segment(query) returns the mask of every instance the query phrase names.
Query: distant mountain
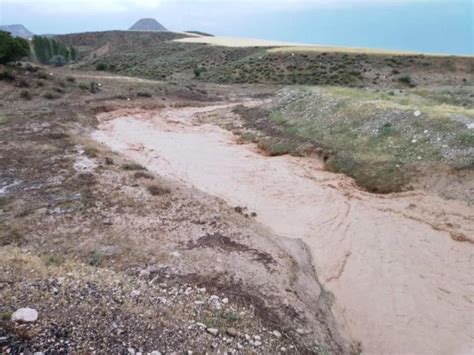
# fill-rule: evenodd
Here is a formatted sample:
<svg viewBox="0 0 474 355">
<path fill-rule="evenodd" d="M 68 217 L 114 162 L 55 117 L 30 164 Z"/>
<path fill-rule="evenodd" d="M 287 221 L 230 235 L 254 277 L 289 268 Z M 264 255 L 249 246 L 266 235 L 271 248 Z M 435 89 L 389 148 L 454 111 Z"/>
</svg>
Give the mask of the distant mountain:
<svg viewBox="0 0 474 355">
<path fill-rule="evenodd" d="M 0 26 L 0 30 L 9 32 L 13 35 L 11 36 L 19 37 L 27 39 L 31 39 L 34 35 L 34 34 L 21 24 L 14 24 L 12 25 L 8 25 Z"/>
<path fill-rule="evenodd" d="M 143 18 L 145 19 L 141 19 L 134 24 L 130 29 L 130 31 L 167 31 L 167 29 L 156 20 L 152 18 Z"/>
</svg>

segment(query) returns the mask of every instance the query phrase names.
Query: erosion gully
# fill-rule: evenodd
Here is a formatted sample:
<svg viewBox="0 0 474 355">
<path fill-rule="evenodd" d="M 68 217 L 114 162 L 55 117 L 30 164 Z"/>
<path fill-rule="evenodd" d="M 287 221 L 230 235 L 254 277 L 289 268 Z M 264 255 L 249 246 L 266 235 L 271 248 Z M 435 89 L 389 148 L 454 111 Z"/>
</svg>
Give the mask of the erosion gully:
<svg viewBox="0 0 474 355">
<path fill-rule="evenodd" d="M 271 229 L 274 235 L 302 239 L 310 248 L 318 276 L 326 290 L 334 295 L 333 312 L 342 331 L 355 341 L 360 341 L 365 354 L 406 353 L 431 354 L 470 353 L 474 347 L 474 294 L 473 261 L 474 210 L 461 202 L 447 201 L 420 191 L 380 196 L 362 191 L 346 176 L 325 171 L 322 162 L 315 158 L 301 158 L 288 156 L 266 157 L 252 144 L 239 144 L 232 133 L 213 124 L 200 124 L 197 118 L 201 114 L 229 110 L 234 104 L 220 106 L 168 108 L 153 112 L 136 110 L 121 111 L 99 114 L 99 129 L 93 133 L 93 138 L 156 173 L 222 198 L 233 206 L 242 206 L 257 214 L 256 220 Z"/>
</svg>

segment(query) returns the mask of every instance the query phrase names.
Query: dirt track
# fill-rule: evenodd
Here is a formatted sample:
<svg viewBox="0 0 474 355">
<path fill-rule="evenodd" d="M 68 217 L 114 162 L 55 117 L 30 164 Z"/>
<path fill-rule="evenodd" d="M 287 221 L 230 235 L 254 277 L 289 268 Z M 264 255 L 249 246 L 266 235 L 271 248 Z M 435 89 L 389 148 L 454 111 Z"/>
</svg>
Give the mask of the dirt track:
<svg viewBox="0 0 474 355">
<path fill-rule="evenodd" d="M 222 198 L 231 205 L 247 207 L 248 214 L 255 211 L 257 220 L 270 228 L 278 235 L 294 238 L 302 238 L 310 248 L 318 275 L 325 288 L 335 295 L 334 313 L 342 329 L 356 341 L 361 341 L 365 353 L 468 353 L 474 347 L 474 336 L 472 328 L 474 286 L 472 282 L 474 221 L 473 210 L 460 203 L 445 201 L 421 192 L 413 192 L 396 195 L 377 196 L 360 191 L 349 178 L 324 171 L 322 164 L 317 159 L 287 157 L 269 158 L 260 154 L 254 145 L 239 145 L 232 133 L 210 124 L 201 125 L 197 121 L 197 115 L 219 109 L 225 115 L 226 105 L 217 107 L 168 109 L 156 112 L 132 111 L 119 111 L 99 115 L 100 129 L 93 134 L 94 138 L 157 173 Z"/>
</svg>

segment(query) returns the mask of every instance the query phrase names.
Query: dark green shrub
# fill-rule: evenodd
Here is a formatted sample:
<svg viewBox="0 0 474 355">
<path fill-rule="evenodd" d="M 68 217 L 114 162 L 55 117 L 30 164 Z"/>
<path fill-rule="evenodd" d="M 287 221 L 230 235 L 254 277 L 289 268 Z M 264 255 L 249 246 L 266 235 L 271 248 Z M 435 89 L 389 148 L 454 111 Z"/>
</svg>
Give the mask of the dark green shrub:
<svg viewBox="0 0 474 355">
<path fill-rule="evenodd" d="M 399 82 L 406 85 L 410 87 L 415 87 L 416 85 L 413 81 L 411 77 L 407 75 L 399 78 L 398 79 Z"/>
<path fill-rule="evenodd" d="M 58 67 L 63 66 L 66 64 L 66 60 L 64 56 L 60 55 L 54 55 L 50 60 L 50 64 Z"/>
<path fill-rule="evenodd" d="M 20 93 L 20 97 L 25 100 L 31 100 L 32 98 L 32 96 L 30 92 L 26 90 L 25 90 Z"/>
<path fill-rule="evenodd" d="M 98 63 L 96 66 L 96 70 L 99 71 L 103 71 L 107 70 L 107 65 L 104 63 Z"/>
<path fill-rule="evenodd" d="M 28 57 L 30 53 L 30 49 L 28 41 L 22 38 L 16 37 L 12 37 L 10 33 L 5 31 L 0 31 L 0 64 L 4 64 L 18 60 L 24 57 Z"/>
<path fill-rule="evenodd" d="M 0 80 L 3 81 L 14 81 L 16 78 L 15 74 L 12 71 L 5 69 L 1 71 L 0 72 Z"/>
</svg>

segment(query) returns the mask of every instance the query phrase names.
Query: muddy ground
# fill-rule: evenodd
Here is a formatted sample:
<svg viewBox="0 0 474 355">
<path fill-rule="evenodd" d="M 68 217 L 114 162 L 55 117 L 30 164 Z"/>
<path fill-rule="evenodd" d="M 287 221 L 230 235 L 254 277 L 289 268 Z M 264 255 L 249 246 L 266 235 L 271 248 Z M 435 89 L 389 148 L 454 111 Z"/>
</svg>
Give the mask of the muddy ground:
<svg viewBox="0 0 474 355">
<path fill-rule="evenodd" d="M 0 310 L 1 314 L 0 341 L 2 352 L 13 353 L 32 351 L 67 353 L 71 352 L 172 353 L 188 351 L 260 353 L 351 352 L 357 347 L 338 330 L 330 310 L 332 298 L 321 286 L 312 266 L 310 255 L 302 242 L 278 238 L 239 209 L 193 188 L 163 178 L 93 142 L 89 137 L 97 124 L 95 114 L 121 108 L 152 109 L 206 104 L 248 95 L 248 87 L 185 87 L 155 82 L 100 78 L 92 82 L 86 77 L 42 69 L 12 69 L 15 77 L 1 82 L 1 192 L 0 233 L 1 247 Z M 12 312 L 24 307 L 35 308 L 40 315 L 35 323 L 11 322 Z M 252 92 L 257 96 L 270 94 L 272 89 L 255 87 Z"/>
<path fill-rule="evenodd" d="M 234 108 L 268 104 L 279 89 L 275 86 L 164 82 L 60 69 L 13 68 L 14 76 L 0 82 L 0 255 L 0 346 L 3 352 L 116 353 L 175 353 L 192 352 L 225 353 L 378 353 L 414 350 L 433 353 L 459 353 L 473 345 L 469 316 L 473 312 L 470 279 L 473 222 L 472 207 L 459 200 L 446 201 L 431 191 L 413 191 L 400 194 L 374 195 L 357 186 L 351 178 L 325 171 L 324 154 L 313 146 L 300 157 L 270 157 L 262 148 L 230 133 L 247 124 Z M 40 316 L 32 323 L 13 322 L 11 315 L 22 306 L 36 309 Z M 185 146 L 190 136 L 211 145 Z M 254 166 L 257 173 L 249 185 L 246 173 Z M 233 159 L 224 164 L 218 155 L 230 152 Z M 256 134 L 279 135 L 267 126 Z M 291 186 L 280 185 L 283 171 Z M 315 219 L 306 219 L 319 210 Z"/>
</svg>

